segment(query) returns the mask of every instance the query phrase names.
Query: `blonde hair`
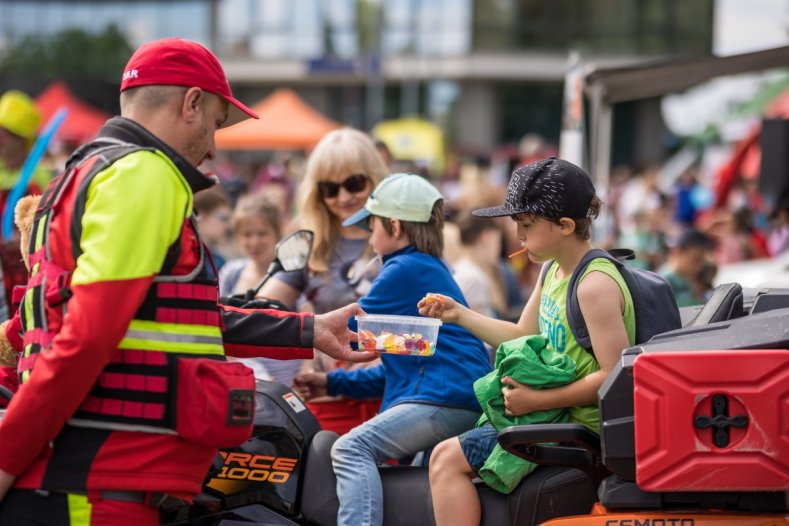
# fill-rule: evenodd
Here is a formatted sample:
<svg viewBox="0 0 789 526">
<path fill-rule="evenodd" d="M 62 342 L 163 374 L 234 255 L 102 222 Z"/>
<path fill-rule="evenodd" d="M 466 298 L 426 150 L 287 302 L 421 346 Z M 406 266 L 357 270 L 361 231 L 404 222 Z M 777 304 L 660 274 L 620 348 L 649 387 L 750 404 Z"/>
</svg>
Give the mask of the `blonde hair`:
<svg viewBox="0 0 789 526">
<path fill-rule="evenodd" d="M 277 239 L 281 238 L 282 230 L 280 209 L 267 198 L 259 194 L 249 194 L 240 198 L 233 212 L 232 219 L 232 228 L 237 234 L 243 221 L 250 218 L 258 218 L 262 220 L 270 227 L 274 230 Z"/>
<path fill-rule="evenodd" d="M 343 178 L 353 174 L 365 174 L 370 180 L 370 192 L 388 173 L 387 168 L 375 147 L 371 138 L 363 132 L 348 127 L 327 133 L 318 144 L 307 161 L 305 175 L 297 191 L 297 202 L 298 212 L 294 222 L 295 227 L 312 230 L 315 235 L 309 266 L 311 271 L 319 273 L 328 271 L 332 251 L 339 235 L 341 225 L 340 220 L 329 211 L 318 189 L 319 182 Z"/>
</svg>

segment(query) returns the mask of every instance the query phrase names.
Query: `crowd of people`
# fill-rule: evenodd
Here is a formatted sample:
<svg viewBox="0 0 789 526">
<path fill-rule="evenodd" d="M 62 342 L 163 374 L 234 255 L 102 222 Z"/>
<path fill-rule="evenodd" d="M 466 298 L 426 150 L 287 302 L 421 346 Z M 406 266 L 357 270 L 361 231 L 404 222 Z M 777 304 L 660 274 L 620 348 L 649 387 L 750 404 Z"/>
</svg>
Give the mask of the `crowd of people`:
<svg viewBox="0 0 789 526">
<path fill-rule="evenodd" d="M 495 436 L 502 426 L 524 423 L 570 421 L 599 432 L 597 391 L 623 349 L 635 343 L 636 314 L 632 296 L 613 262 L 595 258 L 583 272 L 576 296 L 595 352 L 575 339 L 564 314 L 569 278 L 592 245 L 594 220 L 605 205 L 612 220 L 595 246 L 633 248 L 636 265 L 665 275 L 680 307 L 705 302 L 718 264 L 780 254 L 789 244 L 786 203 L 767 211 L 751 181 L 743 181 L 726 206 L 712 209 L 693 167 L 665 188 L 654 165 L 637 172 L 617 168 L 606 195 L 598 196 L 588 173 L 535 147 L 532 136 L 506 178 L 492 178 L 489 163 L 455 162 L 442 180 L 391 156 L 386 145 L 361 131 L 344 128 L 326 134 L 304 161 L 279 155 L 253 171 L 214 151 L 214 131 L 256 115 L 233 97 L 217 58 L 200 45 L 175 38 L 144 44 L 129 60 L 121 87 L 121 115 L 107 122 L 96 141 L 79 151 L 50 185 L 37 211 L 32 247 L 24 247 L 36 264 L 12 285 L 26 285 L 25 297 L 5 333 L 18 348 L 21 386 L 0 426 L 0 524 L 15 524 L 21 518 L 59 525 L 75 506 L 92 513 L 91 524 L 155 524 L 157 514 L 148 504 L 159 493 L 188 498 L 196 493 L 215 449 L 238 435 L 207 436 L 199 422 L 189 422 L 168 385 L 187 385 L 221 395 L 250 386 L 250 375 L 294 386 L 324 428 L 343 434 L 331 451 L 340 505 L 338 524 L 381 524 L 382 494 L 376 465 L 387 460 L 411 461 L 414 454 L 436 448 L 428 462 L 437 525 L 479 524 L 481 509 L 472 481 L 476 475 L 501 492 L 510 491 L 534 466 L 513 463 L 496 450 Z M 354 313 L 432 316 L 443 321 L 435 356 L 410 358 L 351 351 Z M 15 92 L 0 98 L 0 182 L 14 181 L 39 125 L 32 102 Z M 305 269 L 279 273 L 257 290 L 275 255 L 277 241 L 298 228 L 314 232 L 313 249 Z M 226 307 L 220 299 L 250 291 L 285 305 L 285 312 Z M 211 386 L 199 367 L 208 367 L 226 383 Z M 228 355 L 228 361 L 198 359 Z"/>
</svg>

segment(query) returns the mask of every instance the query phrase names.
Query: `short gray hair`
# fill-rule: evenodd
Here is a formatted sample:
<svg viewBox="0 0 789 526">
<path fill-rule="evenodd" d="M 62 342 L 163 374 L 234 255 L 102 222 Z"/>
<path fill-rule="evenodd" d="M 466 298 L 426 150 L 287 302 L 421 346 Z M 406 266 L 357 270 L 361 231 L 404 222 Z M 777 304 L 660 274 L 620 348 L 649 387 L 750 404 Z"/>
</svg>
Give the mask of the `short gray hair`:
<svg viewBox="0 0 789 526">
<path fill-rule="evenodd" d="M 120 99 L 121 115 L 125 114 L 133 109 L 147 112 L 157 110 L 179 97 L 183 97 L 186 92 L 189 88 L 181 86 L 159 85 L 150 85 L 131 88 L 121 92 Z"/>
</svg>

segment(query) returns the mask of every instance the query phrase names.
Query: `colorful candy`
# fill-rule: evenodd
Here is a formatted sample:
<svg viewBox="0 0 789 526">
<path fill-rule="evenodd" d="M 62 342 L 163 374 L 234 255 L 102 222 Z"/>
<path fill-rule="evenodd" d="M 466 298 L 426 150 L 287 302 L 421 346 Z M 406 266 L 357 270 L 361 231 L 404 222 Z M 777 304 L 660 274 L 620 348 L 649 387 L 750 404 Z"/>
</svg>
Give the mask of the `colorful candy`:
<svg viewBox="0 0 789 526">
<path fill-rule="evenodd" d="M 359 338 L 359 345 L 360 349 L 379 352 L 407 355 L 422 356 L 429 356 L 433 354 L 431 342 L 419 333 L 411 333 L 395 334 L 385 331 L 377 335 L 369 331 L 364 330 L 360 330 L 358 334 Z"/>
</svg>

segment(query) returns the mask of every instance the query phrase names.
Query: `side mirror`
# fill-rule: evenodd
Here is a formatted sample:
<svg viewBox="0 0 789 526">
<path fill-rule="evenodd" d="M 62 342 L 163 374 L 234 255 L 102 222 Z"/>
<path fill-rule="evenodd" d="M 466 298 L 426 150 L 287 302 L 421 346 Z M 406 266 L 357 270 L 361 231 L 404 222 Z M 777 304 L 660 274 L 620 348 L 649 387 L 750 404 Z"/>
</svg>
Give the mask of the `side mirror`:
<svg viewBox="0 0 789 526">
<path fill-rule="evenodd" d="M 254 289 L 231 296 L 220 298 L 222 304 L 234 307 L 286 310 L 286 306 L 277 301 L 260 298 L 255 298 L 271 276 L 282 270 L 288 272 L 294 270 L 300 270 L 306 267 L 312 252 L 312 242 L 315 236 L 310 230 L 299 230 L 281 239 L 274 249 L 274 259 L 266 270 L 266 274 Z"/>
<path fill-rule="evenodd" d="M 278 242 L 275 248 L 275 257 L 267 270 L 266 274 L 256 287 L 248 290 L 246 292 L 227 297 L 220 298 L 220 302 L 224 304 L 237 307 L 262 308 L 271 308 L 284 310 L 285 306 L 278 302 L 270 300 L 255 300 L 256 296 L 271 276 L 280 271 L 291 271 L 300 270 L 306 267 L 311 253 L 314 237 L 314 232 L 307 230 L 299 230 L 287 236 Z"/>
<path fill-rule="evenodd" d="M 306 267 L 311 253 L 314 237 L 313 232 L 308 230 L 300 230 L 293 233 L 279 241 L 275 248 L 275 262 L 278 261 L 282 270 L 287 271 L 301 270 Z"/>
</svg>

